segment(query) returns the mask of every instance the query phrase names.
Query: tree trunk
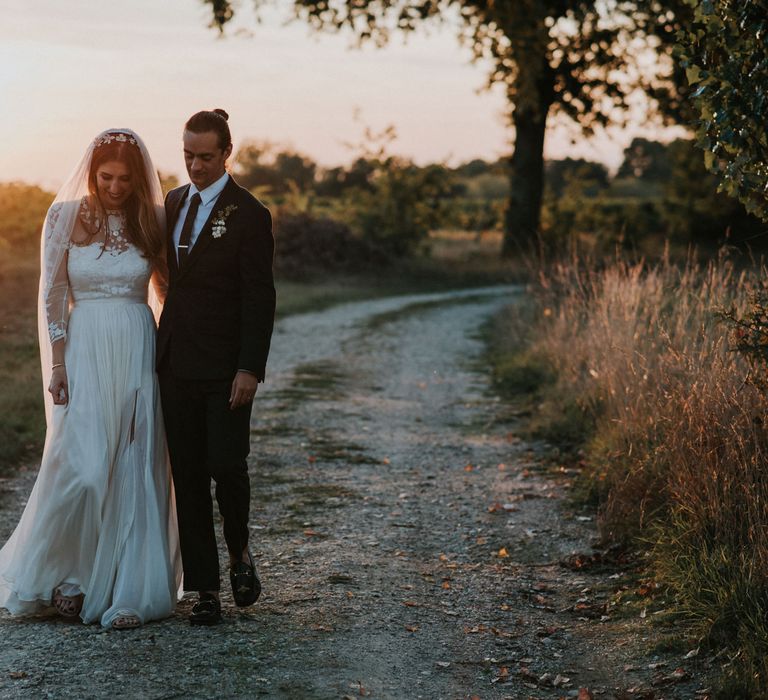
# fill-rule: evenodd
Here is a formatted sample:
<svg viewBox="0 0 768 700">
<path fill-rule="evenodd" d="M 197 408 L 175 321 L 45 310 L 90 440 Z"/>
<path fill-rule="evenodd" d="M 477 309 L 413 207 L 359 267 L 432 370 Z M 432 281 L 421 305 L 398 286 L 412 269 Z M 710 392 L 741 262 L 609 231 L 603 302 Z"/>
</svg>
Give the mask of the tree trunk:
<svg viewBox="0 0 768 700">
<path fill-rule="evenodd" d="M 546 57 L 542 55 L 541 60 L 546 62 L 540 78 L 533 83 L 536 95 L 528 95 L 522 105 L 520 100 L 510 116 L 516 133 L 514 151 L 510 161 L 510 193 L 508 209 L 505 216 L 505 229 L 502 250 L 503 257 L 509 257 L 523 250 L 529 250 L 535 246 L 539 230 L 544 180 L 544 144 L 547 116 L 554 97 L 554 77 Z"/>
</svg>

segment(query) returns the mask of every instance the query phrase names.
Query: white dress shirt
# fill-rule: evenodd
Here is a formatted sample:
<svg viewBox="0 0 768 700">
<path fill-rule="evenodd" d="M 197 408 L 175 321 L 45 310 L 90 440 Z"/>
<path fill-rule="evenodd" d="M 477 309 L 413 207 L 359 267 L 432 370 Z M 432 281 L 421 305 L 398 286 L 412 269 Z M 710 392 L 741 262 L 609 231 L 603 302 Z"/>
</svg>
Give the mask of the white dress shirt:
<svg viewBox="0 0 768 700">
<path fill-rule="evenodd" d="M 200 192 L 194 184 L 190 184 L 187 196 L 179 211 L 173 234 L 173 241 L 178 261 L 178 246 L 182 230 L 190 204 L 190 200 L 195 193 L 200 193 L 201 200 L 193 226 L 188 254 L 194 245 L 217 200 L 229 180 L 229 174 L 225 172 L 223 176 Z"/>
</svg>

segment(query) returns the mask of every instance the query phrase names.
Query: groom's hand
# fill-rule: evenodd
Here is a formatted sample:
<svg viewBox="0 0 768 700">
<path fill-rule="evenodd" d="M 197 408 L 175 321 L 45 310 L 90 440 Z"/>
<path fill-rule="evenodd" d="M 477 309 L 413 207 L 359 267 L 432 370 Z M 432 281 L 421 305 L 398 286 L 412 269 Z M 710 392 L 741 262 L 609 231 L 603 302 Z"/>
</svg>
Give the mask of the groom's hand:
<svg viewBox="0 0 768 700">
<path fill-rule="evenodd" d="M 238 371 L 235 376 L 232 386 L 229 402 L 231 411 L 252 401 L 257 391 L 258 385 L 258 378 L 254 375 L 245 371 Z"/>
</svg>

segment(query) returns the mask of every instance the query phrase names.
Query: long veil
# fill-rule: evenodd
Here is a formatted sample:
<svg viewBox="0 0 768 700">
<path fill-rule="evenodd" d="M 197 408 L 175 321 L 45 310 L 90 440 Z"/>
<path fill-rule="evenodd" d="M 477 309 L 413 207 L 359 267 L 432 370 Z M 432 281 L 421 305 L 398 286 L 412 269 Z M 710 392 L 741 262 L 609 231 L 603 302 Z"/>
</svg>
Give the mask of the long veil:
<svg viewBox="0 0 768 700">
<path fill-rule="evenodd" d="M 81 159 L 57 194 L 47 213 L 42 229 L 41 242 L 41 269 L 38 300 L 38 332 L 47 428 L 46 449 L 52 425 L 53 400 L 48 390 L 52 371 L 52 342 L 66 337 L 70 300 L 66 271 L 63 267 L 82 198 L 88 194 L 88 178 L 95 147 L 106 134 L 123 134 L 132 138 L 140 150 L 144 166 L 144 173 L 160 231 L 165 233 L 165 216 L 162 191 L 159 178 L 143 140 L 133 130 L 121 128 L 104 130 L 89 145 Z M 157 321 L 163 304 L 153 285 L 149 286 L 148 301 Z"/>
</svg>

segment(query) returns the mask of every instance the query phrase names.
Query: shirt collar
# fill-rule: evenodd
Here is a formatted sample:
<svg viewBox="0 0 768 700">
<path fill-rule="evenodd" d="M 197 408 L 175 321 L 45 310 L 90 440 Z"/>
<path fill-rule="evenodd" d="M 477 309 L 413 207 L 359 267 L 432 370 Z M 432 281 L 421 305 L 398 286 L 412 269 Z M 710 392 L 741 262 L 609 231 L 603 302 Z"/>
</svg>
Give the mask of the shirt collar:
<svg viewBox="0 0 768 700">
<path fill-rule="evenodd" d="M 194 184 L 190 184 L 190 188 L 188 194 L 188 198 L 191 198 L 195 193 L 199 193 L 201 198 L 201 203 L 203 206 L 207 206 L 220 195 L 226 185 L 229 178 L 229 174 L 225 172 L 221 177 L 202 191 L 198 190 Z"/>
</svg>

